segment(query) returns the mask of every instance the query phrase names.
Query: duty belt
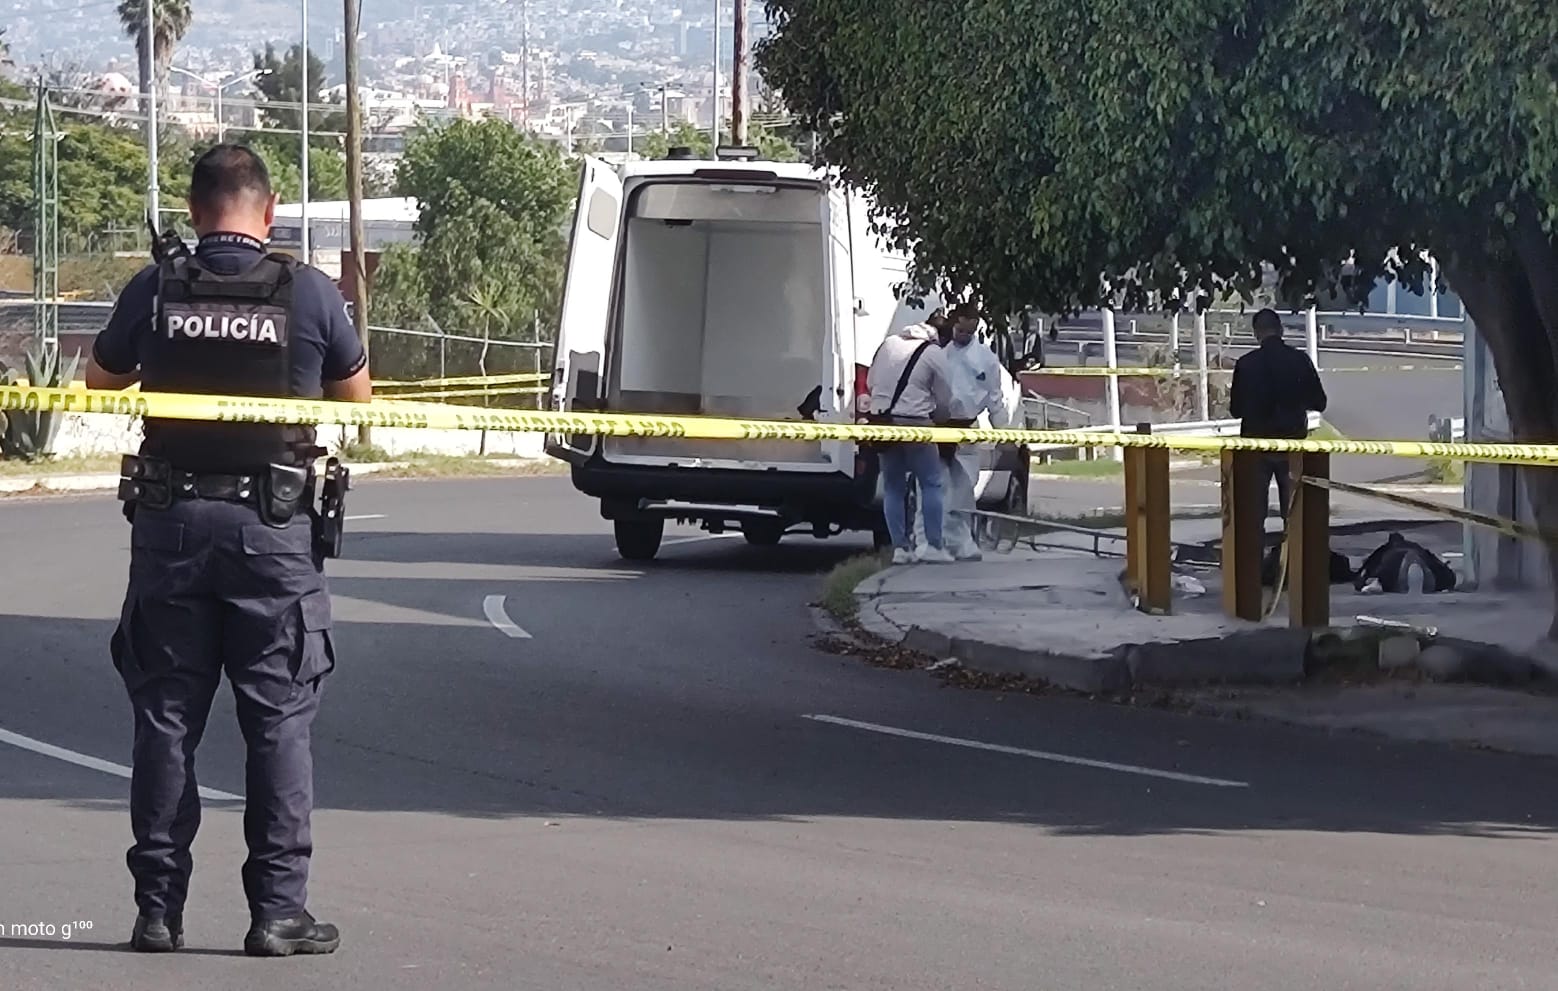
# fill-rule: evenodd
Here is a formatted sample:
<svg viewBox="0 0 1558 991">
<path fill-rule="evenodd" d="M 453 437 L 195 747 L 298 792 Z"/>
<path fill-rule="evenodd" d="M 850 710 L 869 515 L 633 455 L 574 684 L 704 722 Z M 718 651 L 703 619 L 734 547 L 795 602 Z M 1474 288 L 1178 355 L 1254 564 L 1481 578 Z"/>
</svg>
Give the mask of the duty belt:
<svg viewBox="0 0 1558 991">
<path fill-rule="evenodd" d="M 208 499 L 247 503 L 255 503 L 259 495 L 259 476 L 190 472 L 175 468 L 158 459 L 127 455 L 122 459 L 120 495 L 124 500 L 162 505 L 175 499 Z"/>
<path fill-rule="evenodd" d="M 175 468 L 163 459 L 126 455 L 122 460 L 119 498 L 130 506 L 143 505 L 152 509 L 165 509 L 177 499 L 201 499 L 227 501 L 257 506 L 265 523 L 285 527 L 299 510 L 308 510 L 312 502 L 314 475 L 310 468 L 275 464 L 269 466 L 261 473 L 249 474 L 197 473 Z"/>
</svg>

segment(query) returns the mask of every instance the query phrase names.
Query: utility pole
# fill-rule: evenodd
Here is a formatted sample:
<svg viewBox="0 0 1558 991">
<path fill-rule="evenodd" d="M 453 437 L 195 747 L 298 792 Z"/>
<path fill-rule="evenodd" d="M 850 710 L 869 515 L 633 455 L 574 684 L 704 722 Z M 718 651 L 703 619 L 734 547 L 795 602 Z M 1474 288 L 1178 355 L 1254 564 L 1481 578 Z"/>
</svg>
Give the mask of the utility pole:
<svg viewBox="0 0 1558 991">
<path fill-rule="evenodd" d="M 732 143 L 744 147 L 748 142 L 748 62 L 749 56 L 747 34 L 747 0 L 734 0 L 733 51 Z"/>
<path fill-rule="evenodd" d="M 146 139 L 149 171 L 147 199 L 148 214 L 155 226 L 161 230 L 156 85 L 154 12 L 155 0 L 145 0 L 144 39 L 143 47 L 146 70 Z"/>
<path fill-rule="evenodd" d="M 369 295 L 367 281 L 363 204 L 362 114 L 360 105 L 358 51 L 357 44 L 360 27 L 360 0 L 344 0 L 345 47 L 344 51 L 347 119 L 346 160 L 349 205 L 350 249 L 352 264 L 352 301 L 354 323 L 365 352 L 369 349 Z M 367 447 L 371 442 L 371 427 L 365 424 L 359 427 L 358 438 L 360 444 Z"/>
<path fill-rule="evenodd" d="M 528 134 L 530 126 L 530 76 L 529 72 L 530 56 L 529 25 L 529 0 L 522 0 L 522 51 L 521 74 L 523 130 Z"/>
</svg>

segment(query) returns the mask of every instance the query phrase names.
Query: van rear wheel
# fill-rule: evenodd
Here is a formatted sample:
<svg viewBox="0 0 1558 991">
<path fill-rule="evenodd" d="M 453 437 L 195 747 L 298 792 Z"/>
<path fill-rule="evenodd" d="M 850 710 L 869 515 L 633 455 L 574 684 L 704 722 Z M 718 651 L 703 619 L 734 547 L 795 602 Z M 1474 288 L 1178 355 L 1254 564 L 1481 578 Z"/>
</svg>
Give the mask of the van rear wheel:
<svg viewBox="0 0 1558 991">
<path fill-rule="evenodd" d="M 615 542 L 620 556 L 629 561 L 649 561 L 655 558 L 661 545 L 664 529 L 664 519 L 620 519 L 614 521 Z"/>
</svg>

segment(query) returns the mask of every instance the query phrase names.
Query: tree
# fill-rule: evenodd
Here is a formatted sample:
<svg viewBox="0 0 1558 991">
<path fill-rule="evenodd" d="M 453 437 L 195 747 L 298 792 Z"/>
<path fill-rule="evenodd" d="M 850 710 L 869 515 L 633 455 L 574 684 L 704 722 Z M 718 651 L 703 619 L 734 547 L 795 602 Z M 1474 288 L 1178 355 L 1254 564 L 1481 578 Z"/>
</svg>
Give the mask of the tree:
<svg viewBox="0 0 1558 991">
<path fill-rule="evenodd" d="M 374 295 L 379 313 L 406 316 L 419 309 L 449 333 L 491 330 L 493 337 L 518 337 L 531 326 L 533 314 L 539 312 L 543 326 L 554 326 L 560 300 L 568 218 L 574 201 L 577 177 L 555 145 L 521 133 L 505 121 L 487 119 L 427 128 L 413 135 L 397 173 L 401 192 L 419 200 L 418 245 L 414 252 L 393 252 L 380 264 Z"/>
<path fill-rule="evenodd" d="M 279 57 L 273 45 L 267 44 L 264 51 L 253 55 L 253 68 L 265 72 L 255 79 L 255 86 L 268 104 L 260 113 L 269 126 L 297 132 L 301 131 L 304 84 L 301 45 L 292 45 L 284 57 Z M 320 93 L 325 77 L 324 63 L 310 49 L 308 56 L 309 125 L 312 132 L 344 133 L 346 121 L 338 100 L 321 100 Z M 339 138 L 326 138 L 333 142 L 338 146 Z"/>
<path fill-rule="evenodd" d="M 145 149 L 136 132 L 99 123 L 62 120 L 59 147 L 60 227 L 69 245 L 87 242 L 108 228 L 143 230 L 147 160 Z M 0 122 L 0 227 L 30 231 L 34 225 L 32 173 L 31 115 L 16 113 Z M 187 190 L 195 147 L 182 132 L 167 128 L 163 137 L 158 181 L 164 190 Z"/>
<path fill-rule="evenodd" d="M 117 11 L 125 36 L 135 41 L 139 62 L 139 93 L 149 93 L 154 80 L 159 89 L 165 85 L 175 46 L 186 34 L 191 24 L 192 14 L 190 0 L 153 0 L 153 45 L 150 54 L 145 39 L 146 0 L 120 0 Z"/>
<path fill-rule="evenodd" d="M 635 139 L 633 151 L 647 159 L 663 158 L 670 147 L 682 146 L 691 148 L 695 156 L 701 158 L 713 158 L 713 142 L 708 131 L 699 129 L 684 121 L 677 123 L 668 136 L 655 132 Z M 795 162 L 801 159 L 799 152 L 789 140 L 754 122 L 749 125 L 749 143 L 758 149 L 760 157 L 766 160 L 784 162 Z"/>
<path fill-rule="evenodd" d="M 229 140 L 235 140 L 247 144 L 261 156 L 270 172 L 273 188 L 284 202 L 297 202 L 301 197 L 301 143 L 299 135 L 294 133 L 256 132 L 229 136 Z M 337 200 L 346 199 L 346 182 L 344 153 L 339 138 L 321 137 L 310 141 L 309 191 L 311 199 Z"/>
<path fill-rule="evenodd" d="M 1000 4 L 933 0 L 768 0 L 778 33 L 759 49 L 761 70 L 820 138 L 820 155 L 870 190 L 904 246 L 915 246 L 917 282 L 973 292 L 1002 307 L 1030 301 L 1057 313 L 1108 302 L 1143 305 L 1149 292 L 1210 294 L 1258 288 L 1262 261 L 1274 265 L 1285 300 L 1336 292 L 1359 302 L 1380 275 L 1421 292 L 1425 250 L 1433 251 L 1490 347 L 1517 441 L 1556 442 L 1558 430 L 1558 120 L 1558 6 L 1541 0 L 1164 0 L 1144 16 L 1140 0 L 1012 0 Z M 1558 471 L 1525 469 L 1539 523 L 1558 528 Z M 1558 590 L 1558 555 L 1548 551 Z"/>
</svg>

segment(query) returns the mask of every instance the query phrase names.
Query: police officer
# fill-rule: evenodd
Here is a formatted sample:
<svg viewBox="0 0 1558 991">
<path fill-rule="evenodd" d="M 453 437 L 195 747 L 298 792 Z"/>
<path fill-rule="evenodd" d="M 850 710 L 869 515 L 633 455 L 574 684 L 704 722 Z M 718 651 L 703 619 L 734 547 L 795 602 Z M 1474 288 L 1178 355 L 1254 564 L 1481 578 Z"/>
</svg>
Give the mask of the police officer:
<svg viewBox="0 0 1558 991">
<path fill-rule="evenodd" d="M 140 456 L 128 459 L 121 491 L 132 525 L 130 583 L 110 650 L 135 714 L 131 814 L 134 843 L 127 855 L 138 911 L 130 946 L 137 951 L 164 952 L 183 946 L 183 913 L 192 867 L 191 848 L 201 817 L 193 762 L 223 670 L 231 683 L 247 752 L 244 830 L 248 853 L 241 875 L 252 918 L 243 949 L 254 957 L 333 952 L 340 942 L 337 927 L 315 921 L 306 908 L 312 801 L 311 727 L 324 678 L 334 667 L 330 601 L 312 537 L 314 461 L 320 454 L 312 427 L 147 419 Z M 364 402 L 372 398 L 365 357 L 339 292 L 324 274 L 265 248 L 276 200 L 263 161 L 245 146 L 221 145 L 205 153 L 194 166 L 187 207 L 200 241 L 194 253 L 176 252 L 131 279 L 95 344 L 86 377 L 90 389 L 124 389 L 138 380 L 145 391 L 316 398 Z"/>
</svg>

